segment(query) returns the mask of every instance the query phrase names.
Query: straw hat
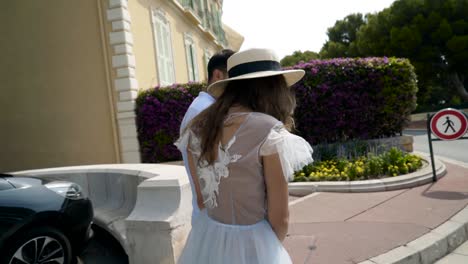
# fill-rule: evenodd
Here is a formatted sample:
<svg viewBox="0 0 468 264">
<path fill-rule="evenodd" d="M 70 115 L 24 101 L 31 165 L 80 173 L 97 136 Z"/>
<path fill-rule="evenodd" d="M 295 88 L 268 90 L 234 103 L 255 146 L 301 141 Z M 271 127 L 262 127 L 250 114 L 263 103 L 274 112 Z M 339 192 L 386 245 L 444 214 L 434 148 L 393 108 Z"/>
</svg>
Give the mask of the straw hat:
<svg viewBox="0 0 468 264">
<path fill-rule="evenodd" d="M 278 57 L 272 50 L 266 49 L 250 49 L 233 54 L 228 60 L 227 63 L 228 78 L 223 80 L 218 81 L 210 85 L 206 90 L 216 97 L 219 97 L 223 92 L 229 81 L 265 77 L 279 75 L 283 75 L 288 86 L 291 86 L 300 80 L 301 80 L 305 73 L 304 70 L 282 70 Z"/>
</svg>

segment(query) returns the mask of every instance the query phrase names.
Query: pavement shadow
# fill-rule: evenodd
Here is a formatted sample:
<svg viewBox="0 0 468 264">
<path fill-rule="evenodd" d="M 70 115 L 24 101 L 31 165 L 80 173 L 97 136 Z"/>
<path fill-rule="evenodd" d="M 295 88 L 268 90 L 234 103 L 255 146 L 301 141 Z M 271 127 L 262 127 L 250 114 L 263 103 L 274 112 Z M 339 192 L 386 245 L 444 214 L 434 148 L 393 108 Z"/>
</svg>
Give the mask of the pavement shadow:
<svg viewBox="0 0 468 264">
<path fill-rule="evenodd" d="M 468 192 L 445 191 L 434 191 L 430 189 L 436 184 L 433 182 L 429 184 L 428 184 L 426 188 L 422 191 L 422 196 L 423 196 L 434 199 L 445 200 L 461 200 L 468 199 Z"/>
<path fill-rule="evenodd" d="M 423 194 L 423 196 L 435 199 L 446 200 L 461 200 L 468 199 L 468 193 L 464 192 L 443 191 L 425 191 Z"/>
</svg>

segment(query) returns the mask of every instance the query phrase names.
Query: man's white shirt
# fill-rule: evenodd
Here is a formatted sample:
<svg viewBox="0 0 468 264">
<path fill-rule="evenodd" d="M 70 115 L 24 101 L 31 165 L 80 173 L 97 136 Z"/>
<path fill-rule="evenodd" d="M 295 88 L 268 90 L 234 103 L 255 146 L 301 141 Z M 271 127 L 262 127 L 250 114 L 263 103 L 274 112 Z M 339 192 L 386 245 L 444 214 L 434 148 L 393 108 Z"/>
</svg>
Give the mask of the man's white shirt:
<svg viewBox="0 0 468 264">
<path fill-rule="evenodd" d="M 189 107 L 182 121 L 180 128 L 180 136 L 188 124 L 192 121 L 192 119 L 196 116 L 215 102 L 215 98 L 211 96 L 211 95 L 207 93 L 202 91 L 194 100 Z M 192 178 L 190 174 L 190 170 L 188 164 L 187 153 L 186 149 L 181 151 L 183 160 L 191 186 L 192 190 L 192 206 L 193 204 L 192 221 L 193 221 L 195 215 L 199 212 L 194 185 Z"/>
</svg>

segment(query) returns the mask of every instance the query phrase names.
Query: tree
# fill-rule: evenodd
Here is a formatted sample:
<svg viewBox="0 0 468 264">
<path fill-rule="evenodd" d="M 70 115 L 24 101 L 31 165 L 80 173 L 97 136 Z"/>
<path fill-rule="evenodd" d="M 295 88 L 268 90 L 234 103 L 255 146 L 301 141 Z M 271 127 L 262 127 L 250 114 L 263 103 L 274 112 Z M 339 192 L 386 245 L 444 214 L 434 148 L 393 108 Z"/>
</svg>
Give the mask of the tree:
<svg viewBox="0 0 468 264">
<path fill-rule="evenodd" d="M 397 0 L 388 8 L 378 13 L 368 16 L 366 24 L 359 28 L 354 44 L 360 56 L 393 56 L 409 58 L 416 69 L 420 83 L 422 100 L 435 101 L 441 98 L 433 98 L 432 93 L 446 94 L 448 101 L 455 93 L 468 102 L 468 93 L 467 89 L 468 83 L 468 0 Z"/>
<path fill-rule="evenodd" d="M 354 57 L 358 55 L 358 51 L 355 42 L 358 30 L 362 26 L 367 22 L 361 13 L 357 13 L 349 15 L 342 20 L 338 20 L 333 27 L 328 28 L 327 32 L 328 40 L 322 48 L 319 55 L 323 58 L 350 57 Z"/>
<path fill-rule="evenodd" d="M 292 66 L 293 66 L 301 62 L 307 62 L 311 60 L 318 59 L 320 58 L 318 53 L 311 51 L 303 51 L 305 52 L 298 51 L 294 51 L 292 55 L 285 56 L 280 62 L 283 67 Z"/>
</svg>

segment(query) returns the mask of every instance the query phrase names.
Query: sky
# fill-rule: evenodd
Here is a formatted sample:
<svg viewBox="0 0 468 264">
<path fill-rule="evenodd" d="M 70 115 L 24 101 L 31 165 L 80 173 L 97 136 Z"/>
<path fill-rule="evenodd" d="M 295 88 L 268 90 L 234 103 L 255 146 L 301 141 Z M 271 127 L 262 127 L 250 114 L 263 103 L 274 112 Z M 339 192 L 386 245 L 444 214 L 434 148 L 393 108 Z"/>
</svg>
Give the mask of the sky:
<svg viewBox="0 0 468 264">
<path fill-rule="evenodd" d="M 337 20 L 343 19 L 348 15 L 354 13 L 374 13 L 389 7 L 394 0 L 326 0 L 322 1 L 314 0 L 224 0 L 222 20 L 226 24 L 244 36 L 245 40 L 240 50 L 251 48 L 269 48 L 274 50 L 278 55 L 280 59 L 291 54 L 297 50 L 304 51 L 308 50 L 318 52 L 327 40 L 327 29 L 333 26 Z"/>
</svg>

